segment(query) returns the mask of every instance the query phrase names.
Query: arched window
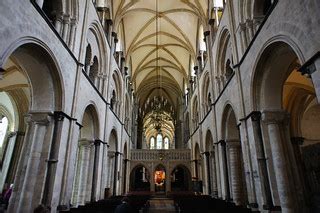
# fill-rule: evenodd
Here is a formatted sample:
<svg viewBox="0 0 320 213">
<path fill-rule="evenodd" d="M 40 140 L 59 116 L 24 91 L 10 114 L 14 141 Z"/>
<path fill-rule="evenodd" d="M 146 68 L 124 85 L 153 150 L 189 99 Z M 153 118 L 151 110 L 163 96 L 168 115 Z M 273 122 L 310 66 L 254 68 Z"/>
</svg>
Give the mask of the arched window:
<svg viewBox="0 0 320 213">
<path fill-rule="evenodd" d="M 158 134 L 157 137 L 157 149 L 162 149 L 162 146 L 163 138 L 161 134 Z"/>
<path fill-rule="evenodd" d="M 164 139 L 164 149 L 169 149 L 169 139 L 170 138 L 166 137 Z"/>
<path fill-rule="evenodd" d="M 150 142 L 150 149 L 155 149 L 155 138 L 153 137 L 151 137 Z"/>
<path fill-rule="evenodd" d="M 2 147 L 4 143 L 5 137 L 7 132 L 8 126 L 8 121 L 7 117 L 3 117 L 0 121 L 0 147 Z"/>
</svg>

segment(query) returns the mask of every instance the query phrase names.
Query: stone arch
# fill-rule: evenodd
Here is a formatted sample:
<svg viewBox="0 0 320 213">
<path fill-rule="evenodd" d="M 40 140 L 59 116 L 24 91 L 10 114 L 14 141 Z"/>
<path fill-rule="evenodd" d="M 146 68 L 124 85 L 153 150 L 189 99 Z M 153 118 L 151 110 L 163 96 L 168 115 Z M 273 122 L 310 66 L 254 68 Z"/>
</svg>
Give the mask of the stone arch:
<svg viewBox="0 0 320 213">
<path fill-rule="evenodd" d="M 22 64 L 20 71 L 26 76 L 29 85 L 32 85 L 30 92 L 31 92 L 31 104 L 28 110 L 33 111 L 58 111 L 64 109 L 64 88 L 63 88 L 61 72 L 58 63 L 49 47 L 39 40 L 32 37 L 23 37 L 11 44 L 2 54 L 0 62 L 0 67 L 5 70 L 6 63 L 9 59 L 10 56 L 18 65 Z M 43 85 L 36 82 L 41 78 Z M 31 62 L 39 62 L 38 64 Z M 43 64 L 39 63 L 43 61 Z"/>
<path fill-rule="evenodd" d="M 149 169 L 144 163 L 140 162 L 132 168 L 130 172 L 130 191 L 150 191 L 151 186 L 150 185 L 152 181 L 149 179 L 153 177 L 152 176 Z M 139 172 L 138 176 L 139 176 L 137 179 L 137 172 Z M 138 182 L 134 182 L 138 179 L 140 181 Z M 136 171 L 139 169 L 141 169 L 140 171 Z"/>
<path fill-rule="evenodd" d="M 253 108 L 262 111 L 262 131 L 266 133 L 263 138 L 265 146 L 270 146 L 270 153 L 265 154 L 272 156 L 274 178 L 277 185 L 277 191 L 273 189 L 273 193 L 278 193 L 280 202 L 282 208 L 288 211 L 292 209 L 307 209 L 305 197 L 309 197 L 309 201 L 313 203 L 316 194 L 310 186 L 310 173 L 303 169 L 303 164 L 317 161 L 311 153 L 306 150 L 317 150 L 320 143 L 304 143 L 303 133 L 301 131 L 304 125 L 303 120 L 308 110 L 314 106 L 319 107 L 316 101 L 316 97 L 312 81 L 301 75 L 298 71 L 304 60 L 299 47 L 288 38 L 277 37 L 266 43 L 265 47 L 259 57 L 255 69 L 252 94 Z M 319 120 L 308 124 L 308 126 L 319 125 Z M 320 168 L 319 164 L 313 168 Z"/>
<path fill-rule="evenodd" d="M 40 155 L 50 152 L 50 145 L 51 141 L 49 138 L 54 134 L 51 130 L 55 125 L 52 118 L 52 112 L 63 110 L 64 104 L 63 86 L 61 80 L 61 73 L 57 62 L 51 51 L 43 42 L 31 37 L 23 37 L 11 44 L 2 54 L 0 65 L 4 72 L 5 76 L 2 80 L 1 87 L 5 86 L 13 88 L 8 94 L 18 105 L 16 109 L 19 116 L 19 124 L 24 115 L 20 113 L 27 113 L 29 123 L 22 125 L 20 130 L 26 130 L 24 135 L 15 138 L 13 143 L 15 147 L 16 153 L 12 153 L 10 161 L 11 162 L 9 170 L 11 178 L 10 182 L 14 180 L 14 185 L 13 194 L 10 200 L 9 206 L 9 210 L 13 212 L 18 211 L 30 211 L 37 205 L 38 205 L 43 197 L 50 196 L 50 191 L 48 194 L 32 198 L 26 194 L 37 194 L 48 189 L 48 185 L 43 184 L 50 178 L 43 173 L 49 166 L 40 159 Z M 6 78 L 13 73 L 20 73 L 20 77 L 23 77 L 23 85 L 20 84 L 19 79 L 15 78 L 15 80 L 6 82 Z M 12 63 L 19 67 L 16 71 L 12 72 L 9 69 Z M 7 174 L 1 174 L 2 177 L 8 177 Z M 6 91 L 5 87 L 0 89 Z M 37 156 L 31 158 L 30 156 Z"/>
<path fill-rule="evenodd" d="M 255 70 L 252 82 L 252 95 L 253 99 L 252 102 L 254 110 L 271 109 L 282 109 L 282 87 L 285 81 L 288 77 L 292 70 L 289 69 L 293 62 L 298 61 L 300 64 L 304 62 L 301 52 L 293 43 L 287 43 L 277 39 L 273 39 L 272 41 L 268 42 L 263 50 L 259 55 L 256 65 L 253 70 Z M 278 72 L 275 70 L 286 70 L 283 72 Z M 281 94 L 279 95 L 275 95 L 273 94 Z M 271 84 L 274 85 L 272 88 Z"/>
<path fill-rule="evenodd" d="M 113 90 L 112 91 L 111 98 L 113 102 L 113 110 L 118 116 L 120 112 L 121 101 L 122 99 L 122 84 L 121 77 L 120 73 L 116 70 L 115 70 L 112 75 L 113 84 L 112 86 Z"/>
<path fill-rule="evenodd" d="M 95 152 L 95 148 L 94 144 L 99 135 L 99 122 L 96 108 L 93 104 L 89 104 L 85 109 L 81 120 L 82 126 L 79 137 L 78 146 L 76 168 L 76 172 L 74 180 L 72 200 L 73 205 L 83 205 L 87 202 L 90 202 L 94 198 L 95 184 L 95 178 L 93 174 L 97 172 L 94 167 Z"/>
<path fill-rule="evenodd" d="M 224 138 L 223 145 L 223 151 L 224 159 L 223 159 L 225 167 L 223 171 L 225 175 L 224 183 L 225 189 L 226 197 L 231 197 L 236 205 L 242 205 L 247 202 L 246 193 L 245 189 L 246 189 L 244 178 L 244 165 L 243 161 L 241 148 L 240 133 L 237 122 L 238 121 L 235 113 L 231 105 L 227 104 L 224 109 L 222 123 L 222 137 Z"/>
<path fill-rule="evenodd" d="M 190 191 L 191 189 L 192 180 L 191 173 L 189 169 L 186 165 L 180 163 L 180 164 L 175 165 L 168 174 L 170 174 L 171 178 L 171 191 Z M 178 170 L 180 171 L 177 171 Z"/>
</svg>

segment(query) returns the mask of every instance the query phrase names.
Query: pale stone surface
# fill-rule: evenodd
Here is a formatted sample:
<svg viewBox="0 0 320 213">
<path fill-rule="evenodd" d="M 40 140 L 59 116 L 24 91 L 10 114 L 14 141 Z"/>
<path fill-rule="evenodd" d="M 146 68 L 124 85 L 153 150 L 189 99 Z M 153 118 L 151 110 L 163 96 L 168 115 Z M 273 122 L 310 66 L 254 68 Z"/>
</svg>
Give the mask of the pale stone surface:
<svg viewBox="0 0 320 213">
<path fill-rule="evenodd" d="M 70 10 L 61 12 L 51 26 L 40 13 L 41 7 L 48 1 L 36 0 L 37 7 L 29 1 L 1 0 L 0 8 L 0 91 L 10 95 L 10 100 L 1 95 L 0 106 L 8 108 L 8 100 L 13 103 L 9 110 L 18 126 L 14 131 L 25 132 L 25 136 L 18 135 L 10 138 L 6 151 L 6 157 L 2 160 L 0 188 L 14 180 L 14 188 L 9 207 L 9 212 L 31 212 L 45 197 L 53 212 L 88 202 L 93 198 L 99 200 L 105 197 L 105 190 L 109 187 L 109 194 L 119 195 L 129 190 L 131 171 L 141 162 L 151 173 L 151 191 L 155 191 L 153 173 L 158 164 L 164 164 L 168 174 L 166 180 L 166 193 L 171 190 L 170 173 L 179 164 L 186 166 L 192 178 L 198 173 L 198 180 L 202 181 L 204 194 L 211 190 L 213 195 L 223 199 L 232 198 L 236 204 L 250 206 L 254 210 L 267 211 L 263 205 L 280 206 L 283 212 L 308 211 L 306 187 L 301 176 L 303 168 L 297 164 L 295 157 L 299 151 L 297 147 L 293 149 L 289 139 L 293 137 L 305 138 L 304 146 L 319 145 L 320 138 L 315 132 L 319 126 L 319 121 L 312 116 L 319 112 L 320 88 L 320 60 L 318 56 L 310 62 L 315 70 L 310 76 L 313 86 L 293 82 L 285 86 L 299 88 L 283 94 L 283 88 L 290 71 L 301 67 L 320 50 L 319 36 L 320 32 L 319 16 L 320 4 L 317 0 L 304 1 L 294 0 L 272 1 L 277 2 L 267 19 L 258 11 L 251 10 L 257 1 L 228 1 L 218 25 L 216 20 L 212 27 L 207 21 L 217 17 L 202 17 L 202 28 L 211 32 L 205 35 L 208 59 L 196 60 L 200 50 L 196 40 L 199 26 L 190 26 L 180 23 L 182 31 L 186 28 L 195 30 L 194 34 L 180 34 L 181 43 L 188 43 L 192 55 L 177 51 L 166 57 L 174 61 L 184 56 L 181 66 L 187 73 L 175 73 L 171 70 L 161 75 L 178 85 L 179 93 L 175 93 L 176 87 L 169 87 L 176 105 L 177 125 L 173 144 L 177 149 L 164 161 L 155 158 L 152 151 L 136 150 L 139 126 L 137 114 L 143 105 L 144 96 L 138 94 L 138 85 L 148 81 L 150 87 L 156 88 L 152 81 L 153 74 L 145 79 L 134 77 L 131 69 L 137 68 L 137 63 L 124 53 L 125 65 L 130 68 L 127 76 L 124 72 L 123 62 L 119 64 L 113 55 L 117 46 L 122 45 L 129 49 L 135 27 L 124 24 L 123 33 L 118 14 L 110 1 L 96 0 L 96 6 L 110 8 L 108 16 L 114 23 L 107 35 L 106 23 L 100 23 L 100 14 L 91 0 L 79 1 L 76 5 L 66 2 Z M 260 127 L 248 117 L 252 111 L 263 112 Z M 305 101 L 302 111 L 291 111 L 296 101 L 293 94 Z M 56 124 L 53 118 L 53 112 L 64 112 L 62 123 Z M 192 84 L 189 80 L 194 64 L 200 66 Z M 95 155 L 92 143 L 97 140 L 102 141 Z M 184 103 L 185 88 L 189 88 L 188 103 Z M 234 113 L 235 123 L 229 120 L 229 108 Z M 124 176 L 124 162 L 126 158 L 130 160 Z M 27 114 L 31 116 L 28 123 L 23 123 L 23 117 Z M 48 165 L 48 161 L 53 160 L 55 165 L 53 170 Z M 238 139 L 236 146 L 231 145 L 230 139 Z M 204 152 L 210 152 L 209 162 L 205 159 Z M 295 114 L 288 121 L 285 113 Z M 188 68 L 184 62 L 194 59 Z M 97 163 L 93 180 L 94 158 Z M 211 11 L 212 1 L 208 6 L 204 11 Z M 170 47 L 163 46 L 161 51 L 169 51 Z M 125 22 L 135 20 L 126 15 Z M 208 132 L 212 135 L 209 144 L 207 140 Z M 49 171 L 54 173 L 51 179 L 47 177 Z M 20 75 L 10 74 L 15 69 Z M 95 76 L 90 76 L 91 69 L 95 71 Z M 90 44 L 91 56 L 86 50 Z M 10 157 L 17 154 L 20 160 Z M 124 153 L 125 143 L 129 153 Z M 49 193 L 48 197 L 43 196 L 44 191 Z M 236 138 L 227 137 L 238 133 Z M 117 95 L 113 101 L 113 90 Z M 225 140 L 227 148 L 220 142 Z M 197 146 L 201 155 L 195 152 Z M 208 1 L 200 1 L 204 6 Z M 295 195 L 294 190 L 302 191 Z M 16 94 L 11 93 L 18 87 Z M 53 140 L 59 143 L 55 147 Z M 58 159 L 49 159 L 53 155 Z M 191 160 L 197 160 L 196 166 Z M 112 36 L 111 31 L 118 33 Z M 169 29 L 176 32 L 176 28 Z"/>
</svg>

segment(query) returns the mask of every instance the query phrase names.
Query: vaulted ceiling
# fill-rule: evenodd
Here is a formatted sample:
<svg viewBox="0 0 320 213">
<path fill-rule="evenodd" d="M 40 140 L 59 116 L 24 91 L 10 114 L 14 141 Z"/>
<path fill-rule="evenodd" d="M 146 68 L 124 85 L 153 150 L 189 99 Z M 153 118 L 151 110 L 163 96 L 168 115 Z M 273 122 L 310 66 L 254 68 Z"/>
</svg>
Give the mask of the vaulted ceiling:
<svg viewBox="0 0 320 213">
<path fill-rule="evenodd" d="M 126 57 L 127 65 L 130 69 L 131 74 L 134 87 L 141 106 L 145 103 L 147 99 L 156 96 L 163 96 L 170 101 L 171 106 L 178 107 L 178 96 L 181 100 L 184 90 L 184 84 L 189 80 L 190 67 L 192 67 L 196 57 L 196 51 L 198 43 L 198 29 L 201 24 L 205 25 L 207 21 L 208 12 L 208 0 L 112 0 L 114 26 L 118 34 L 119 41 L 123 41 L 121 47 Z"/>
</svg>

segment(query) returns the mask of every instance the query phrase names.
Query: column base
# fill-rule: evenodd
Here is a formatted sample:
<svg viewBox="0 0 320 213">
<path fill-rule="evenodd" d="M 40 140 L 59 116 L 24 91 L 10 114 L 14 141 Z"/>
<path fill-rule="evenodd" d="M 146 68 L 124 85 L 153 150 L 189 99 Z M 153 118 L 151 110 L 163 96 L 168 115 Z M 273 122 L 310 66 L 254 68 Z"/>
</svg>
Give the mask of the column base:
<svg viewBox="0 0 320 213">
<path fill-rule="evenodd" d="M 57 208 L 58 211 L 64 211 L 69 210 L 69 207 L 66 205 L 58 205 Z"/>
</svg>

